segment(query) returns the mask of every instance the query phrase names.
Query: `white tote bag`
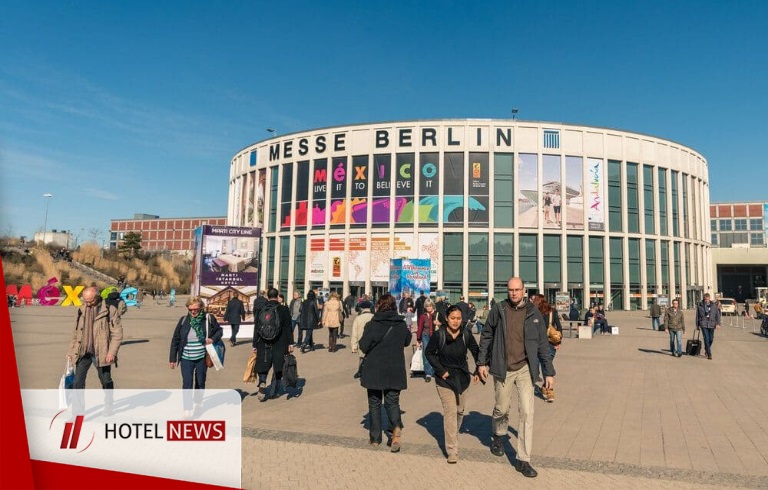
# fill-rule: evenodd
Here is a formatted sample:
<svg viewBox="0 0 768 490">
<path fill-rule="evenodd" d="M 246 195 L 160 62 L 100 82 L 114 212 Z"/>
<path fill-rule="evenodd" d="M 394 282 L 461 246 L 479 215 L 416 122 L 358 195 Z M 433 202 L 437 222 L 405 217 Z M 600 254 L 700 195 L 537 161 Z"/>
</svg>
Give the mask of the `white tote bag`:
<svg viewBox="0 0 768 490">
<path fill-rule="evenodd" d="M 422 349 L 418 347 L 415 351 L 411 360 L 410 369 L 411 372 L 424 372 Z"/>
</svg>

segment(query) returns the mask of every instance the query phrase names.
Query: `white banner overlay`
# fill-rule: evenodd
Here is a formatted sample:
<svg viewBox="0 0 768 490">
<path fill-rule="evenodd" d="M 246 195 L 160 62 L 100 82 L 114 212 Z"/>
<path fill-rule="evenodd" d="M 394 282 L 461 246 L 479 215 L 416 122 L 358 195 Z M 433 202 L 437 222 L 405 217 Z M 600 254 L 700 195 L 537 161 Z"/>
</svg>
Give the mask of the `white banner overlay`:
<svg viewBox="0 0 768 490">
<path fill-rule="evenodd" d="M 241 397 L 235 390 L 206 390 L 201 398 L 188 393 L 185 407 L 185 390 L 66 390 L 67 408 L 60 408 L 58 390 L 22 390 L 22 400 L 31 459 L 238 488 L 241 484 Z M 111 407 L 105 395 L 112 391 Z"/>
</svg>

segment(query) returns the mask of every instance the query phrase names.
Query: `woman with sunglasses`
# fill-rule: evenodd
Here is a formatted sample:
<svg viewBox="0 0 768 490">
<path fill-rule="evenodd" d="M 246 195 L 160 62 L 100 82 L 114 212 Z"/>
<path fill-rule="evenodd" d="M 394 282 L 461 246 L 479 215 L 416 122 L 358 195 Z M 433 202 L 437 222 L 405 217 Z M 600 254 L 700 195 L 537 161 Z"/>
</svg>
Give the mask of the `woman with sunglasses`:
<svg viewBox="0 0 768 490">
<path fill-rule="evenodd" d="M 190 297 L 186 303 L 188 314 L 180 318 L 172 336 L 169 358 L 171 370 L 179 365 L 181 369 L 182 379 L 184 417 L 189 419 L 192 415 L 193 406 L 192 391 L 194 386 L 194 405 L 199 406 L 202 401 L 206 380 L 207 368 L 205 360 L 206 354 L 205 345 L 217 342 L 221 339 L 223 331 L 213 315 L 209 315 L 205 312 L 203 300 L 199 297 Z"/>
</svg>

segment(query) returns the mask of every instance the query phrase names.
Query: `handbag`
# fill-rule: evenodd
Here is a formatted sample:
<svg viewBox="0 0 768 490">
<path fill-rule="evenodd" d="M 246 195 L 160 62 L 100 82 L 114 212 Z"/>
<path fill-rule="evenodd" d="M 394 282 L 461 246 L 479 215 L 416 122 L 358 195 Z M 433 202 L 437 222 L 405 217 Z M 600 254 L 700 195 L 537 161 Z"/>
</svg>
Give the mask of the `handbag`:
<svg viewBox="0 0 768 490">
<path fill-rule="evenodd" d="M 71 389 L 75 380 L 74 367 L 68 359 L 65 367 L 65 371 L 60 380 L 58 394 L 59 409 L 65 410 L 69 405 L 68 401 L 67 390 Z"/>
<path fill-rule="evenodd" d="M 362 374 L 364 371 L 365 366 L 367 357 L 374 348 L 381 343 L 382 343 L 392 330 L 393 326 L 390 326 L 388 330 L 385 334 L 380 341 L 375 344 L 374 343 L 366 354 L 366 356 L 361 359 L 360 364 L 358 371 L 361 374 L 360 379 L 362 384 Z"/>
<path fill-rule="evenodd" d="M 256 383 L 257 377 L 255 371 L 255 365 L 257 358 L 256 352 L 252 352 L 248 360 L 247 365 L 245 371 L 243 375 L 243 383 Z"/>
<path fill-rule="evenodd" d="M 547 330 L 547 336 L 550 344 L 555 345 L 559 344 L 562 339 L 562 332 L 558 331 L 552 322 L 552 313 L 550 310 L 549 317 L 549 324 Z"/>
<path fill-rule="evenodd" d="M 217 371 L 223 369 L 223 352 L 225 348 L 223 342 L 219 341 L 213 344 L 205 343 L 206 352 L 205 363 L 207 368 L 214 367 Z M 206 315 L 205 326 L 206 324 L 206 334 L 205 338 L 209 339 L 209 331 L 208 327 L 209 317 L 210 316 Z"/>
</svg>

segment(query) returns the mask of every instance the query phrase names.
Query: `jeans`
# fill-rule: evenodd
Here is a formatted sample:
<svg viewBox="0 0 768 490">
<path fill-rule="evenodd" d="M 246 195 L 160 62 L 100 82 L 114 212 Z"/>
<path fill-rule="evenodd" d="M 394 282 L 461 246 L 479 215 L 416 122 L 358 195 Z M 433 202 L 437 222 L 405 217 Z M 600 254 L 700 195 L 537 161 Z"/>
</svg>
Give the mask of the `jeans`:
<svg viewBox="0 0 768 490">
<path fill-rule="evenodd" d="M 236 342 L 236 338 L 239 331 L 240 324 L 231 324 L 231 331 L 232 331 L 230 339 L 231 342 L 234 343 Z"/>
<path fill-rule="evenodd" d="M 599 330 L 603 333 L 608 332 L 608 324 L 606 320 L 598 320 L 594 321 L 593 334 Z"/>
<path fill-rule="evenodd" d="M 680 357 L 682 354 L 682 331 L 680 330 L 674 331 L 669 329 L 670 345 L 670 349 L 671 353 L 676 354 Z M 675 349 L 675 342 L 677 342 L 677 349 Z"/>
<path fill-rule="evenodd" d="M 291 329 L 292 335 L 291 337 L 292 339 L 297 338 L 296 335 L 296 331 L 300 323 L 298 319 L 294 320 L 292 319 Z"/>
<path fill-rule="evenodd" d="M 75 395 L 72 400 L 72 408 L 73 414 L 85 414 L 85 402 L 83 389 L 85 389 L 86 377 L 91 364 L 96 364 L 94 354 L 85 354 L 83 357 L 79 358 L 75 366 L 75 378 L 72 387 L 75 391 Z M 105 409 L 110 409 L 112 405 L 114 384 L 111 375 L 111 365 L 101 367 L 96 366 L 98 376 L 102 386 L 105 391 Z"/>
<path fill-rule="evenodd" d="M 328 329 L 329 333 L 328 350 L 332 352 L 336 352 L 337 341 L 339 333 L 339 327 L 329 327 Z"/>
<path fill-rule="evenodd" d="M 514 392 L 517 392 L 519 424 L 517 425 L 518 429 L 517 460 L 529 462 L 532 449 L 533 437 L 534 409 L 534 391 L 529 369 L 527 364 L 516 371 L 507 371 L 505 380 L 494 379 L 495 404 L 492 414 L 492 426 L 493 434 L 497 436 L 505 436 L 508 431 L 508 419 L 511 403 L 511 398 Z"/>
<path fill-rule="evenodd" d="M 194 393 L 194 403 L 201 403 L 205 387 L 207 370 L 204 357 L 200 359 L 192 361 L 193 360 L 181 359 L 180 365 L 182 377 L 183 401 L 183 406 L 184 410 L 192 410 L 193 398 Z"/>
<path fill-rule="evenodd" d="M 424 354 L 426 350 L 428 344 L 430 340 L 430 336 L 426 333 L 422 333 L 422 351 L 424 372 L 426 377 L 434 377 L 434 369 L 428 361 Z"/>
<path fill-rule="evenodd" d="M 553 362 L 557 351 L 555 348 L 555 346 L 550 343 L 549 346 L 550 353 L 552 364 Z M 539 372 L 541 376 L 542 380 L 545 380 L 545 377 L 543 369 L 543 363 L 541 362 L 541 358 L 539 358 Z"/>
<path fill-rule="evenodd" d="M 299 329 L 297 344 L 302 344 L 308 346 L 314 346 L 313 337 L 313 329 Z"/>
<path fill-rule="evenodd" d="M 390 424 L 390 428 L 403 427 L 400 408 L 399 404 L 400 390 L 375 390 L 367 389 L 369 409 L 369 436 L 371 442 L 382 443 L 381 406 L 383 401 L 386 413 Z"/>
<path fill-rule="evenodd" d="M 707 356 L 711 356 L 711 346 L 714 341 L 714 336 L 715 328 L 703 328 L 702 326 L 701 331 L 704 342 L 705 352 Z"/>
<path fill-rule="evenodd" d="M 652 317 L 652 329 L 654 330 L 658 330 L 660 326 L 660 318 L 658 317 Z"/>
</svg>

